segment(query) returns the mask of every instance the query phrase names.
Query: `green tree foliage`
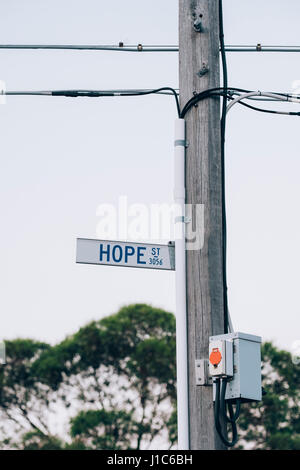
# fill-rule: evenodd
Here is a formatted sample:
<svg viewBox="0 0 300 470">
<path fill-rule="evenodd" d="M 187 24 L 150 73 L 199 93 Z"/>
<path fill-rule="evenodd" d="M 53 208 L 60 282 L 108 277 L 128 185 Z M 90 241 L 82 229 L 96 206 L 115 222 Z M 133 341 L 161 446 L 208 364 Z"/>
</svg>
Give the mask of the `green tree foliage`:
<svg viewBox="0 0 300 470">
<path fill-rule="evenodd" d="M 107 411 L 102 409 L 100 410 L 95 410 L 81 411 L 76 417 L 71 420 L 71 436 L 87 448 L 94 449 L 121 450 L 126 450 L 131 449 L 133 438 L 138 436 L 140 427 L 140 422 L 136 421 L 131 413 L 124 411 Z M 143 430 L 149 432 L 151 429 Z"/>
<path fill-rule="evenodd" d="M 0 409 L 6 416 L 4 433 L 11 437 L 3 440 L 2 446 L 36 449 L 55 448 L 119 449 L 138 448 L 147 448 L 156 437 L 168 441 L 168 429 L 167 424 L 171 418 L 176 401 L 175 330 L 175 320 L 173 314 L 142 304 L 122 308 L 118 313 L 89 324 L 54 347 L 21 339 L 16 342 L 7 343 L 7 355 L 8 365 L 2 369 L 2 379 Z M 53 435 L 51 405 L 59 421 L 62 408 L 66 412 L 69 423 L 69 435 L 64 443 Z M 18 341 L 23 348 L 30 345 L 31 354 L 18 353 L 20 372 L 16 372 L 12 364 L 15 360 L 14 346 L 17 350 Z M 26 422 L 17 423 L 12 419 L 22 411 Z M 27 373 L 21 377 L 23 368 Z M 14 394 L 16 389 L 20 389 L 18 395 Z"/>
<path fill-rule="evenodd" d="M 152 445 L 175 446 L 177 437 L 176 408 L 175 319 L 171 313 L 142 304 L 126 306 L 117 313 L 87 325 L 55 346 L 31 340 L 21 339 L 6 342 L 7 364 L 0 368 L 0 449 L 12 448 L 44 450 L 68 449 L 144 449 Z M 239 442 L 240 448 L 265 449 L 300 449 L 300 366 L 293 364 L 290 353 L 278 349 L 270 343 L 265 343 L 262 350 L 263 366 L 263 384 L 267 393 L 260 404 L 243 405 L 239 425 L 241 438 Z"/>
<path fill-rule="evenodd" d="M 23 434 L 21 438 L 20 446 L 16 445 L 14 447 L 21 447 L 22 450 L 63 450 L 64 446 L 63 442 L 58 438 L 54 436 L 44 434 L 39 431 L 34 431 Z"/>
<path fill-rule="evenodd" d="M 52 389 L 44 385 L 32 375 L 32 366 L 39 356 L 50 348 L 47 344 L 24 339 L 19 339 L 12 341 L 7 341 L 6 346 L 7 364 L 0 368 L 0 394 L 1 426 L 3 434 L 6 435 L 7 422 L 17 435 L 27 430 L 32 430 L 38 432 L 41 436 L 49 434 L 44 418 L 45 414 L 44 411 L 48 408 L 52 395 Z M 6 438 L 4 443 L 9 444 L 10 440 Z"/>
<path fill-rule="evenodd" d="M 286 450 L 300 450 L 300 365 L 294 364 L 290 353 L 286 351 L 280 350 L 271 343 L 265 343 L 262 348 L 262 373 L 263 385 L 266 393 L 261 403 L 243 405 L 239 424 L 245 447 L 253 449 Z"/>
</svg>

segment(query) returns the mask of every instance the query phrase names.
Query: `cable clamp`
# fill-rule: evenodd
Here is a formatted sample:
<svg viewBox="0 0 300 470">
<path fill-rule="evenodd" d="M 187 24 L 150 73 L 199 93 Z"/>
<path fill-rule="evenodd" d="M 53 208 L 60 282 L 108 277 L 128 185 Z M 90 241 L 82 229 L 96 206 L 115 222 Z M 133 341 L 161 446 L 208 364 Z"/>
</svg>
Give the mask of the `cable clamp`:
<svg viewBox="0 0 300 470">
<path fill-rule="evenodd" d="M 174 144 L 176 148 L 176 146 L 182 146 L 186 148 L 189 146 L 189 142 L 186 140 L 175 140 Z"/>
<path fill-rule="evenodd" d="M 256 51 L 260 51 L 258 52 L 262 51 L 262 47 L 261 43 L 258 43 L 256 46 Z"/>
<path fill-rule="evenodd" d="M 178 216 L 176 217 L 175 218 L 175 223 L 183 223 L 188 224 L 192 222 L 192 218 L 190 217 L 182 216 Z"/>
</svg>

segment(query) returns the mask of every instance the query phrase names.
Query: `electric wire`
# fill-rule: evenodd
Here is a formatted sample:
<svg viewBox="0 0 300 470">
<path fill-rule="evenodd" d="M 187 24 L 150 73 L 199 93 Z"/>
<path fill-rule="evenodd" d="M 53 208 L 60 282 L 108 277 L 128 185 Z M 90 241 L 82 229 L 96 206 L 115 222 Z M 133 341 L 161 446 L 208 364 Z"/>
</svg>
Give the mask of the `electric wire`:
<svg viewBox="0 0 300 470">
<path fill-rule="evenodd" d="M 233 106 L 238 102 L 245 99 L 254 97 L 258 96 L 259 97 L 266 97 L 281 101 L 293 101 L 286 95 L 285 97 L 280 94 L 271 93 L 267 92 L 255 91 L 251 91 L 238 96 L 231 101 L 231 102 L 227 107 L 227 114 Z"/>
<path fill-rule="evenodd" d="M 255 107 L 246 103 L 239 102 L 241 103 L 240 104 L 253 110 L 265 113 L 267 113 L 281 115 L 296 116 L 300 116 L 300 112 L 288 112 L 278 111 L 266 109 Z"/>
<path fill-rule="evenodd" d="M 183 118 L 185 117 L 188 111 L 200 101 L 207 98 L 214 97 L 218 97 L 222 96 L 223 92 L 223 88 L 219 87 L 218 88 L 214 88 L 205 90 L 193 96 L 184 106 L 181 111 L 180 117 Z"/>
<path fill-rule="evenodd" d="M 272 114 L 285 115 L 296 116 L 300 116 L 300 112 L 288 112 L 266 109 L 259 108 L 248 104 L 241 101 L 239 104 L 251 109 L 259 112 Z"/>
<path fill-rule="evenodd" d="M 227 378 L 222 379 L 221 393 L 221 397 L 220 398 L 222 415 L 227 423 L 232 423 L 237 421 L 239 417 L 240 413 L 241 400 L 240 398 L 236 399 L 236 409 L 234 413 L 233 408 L 233 407 L 232 403 L 226 401 Z M 228 417 L 226 409 L 228 406 L 229 414 L 230 412 L 230 417 Z"/>
<path fill-rule="evenodd" d="M 232 406 L 229 408 L 230 418 L 225 419 L 225 423 L 228 422 L 231 424 L 232 432 L 232 438 L 230 442 L 224 434 L 225 428 L 223 431 L 220 421 L 220 414 L 223 413 L 225 406 L 224 401 L 225 403 L 226 383 L 226 379 L 223 379 L 222 384 L 222 390 L 220 393 L 221 385 L 221 380 L 219 377 L 215 382 L 215 393 L 214 412 L 215 426 L 219 436 L 224 445 L 228 447 L 232 447 L 236 444 L 238 440 L 238 436 L 236 422 L 238 417 L 235 419 L 236 412 L 234 415 Z"/>
<path fill-rule="evenodd" d="M 133 89 L 127 90 L 123 89 L 105 90 L 85 90 L 54 90 L 20 91 L 2 91 L 2 93 L 0 89 L 0 94 L 11 95 L 35 95 L 56 96 L 55 93 L 60 93 L 58 94 L 67 93 L 69 97 L 72 92 L 76 96 L 77 92 L 81 96 L 87 96 L 87 93 L 89 93 L 93 96 L 99 94 L 96 96 L 133 96 L 147 92 L 153 92 L 153 89 Z M 170 91 L 158 91 L 157 94 L 168 95 L 173 95 L 174 93 Z M 178 89 L 173 90 L 178 94 Z"/>
<path fill-rule="evenodd" d="M 118 44 L 104 45 L 94 45 L 54 44 L 0 44 L 0 49 L 5 50 L 68 50 L 91 51 L 104 51 L 127 52 L 141 53 L 144 52 L 162 52 L 166 53 L 179 51 L 178 45 L 145 45 L 141 44 L 131 45 L 125 45 L 122 41 Z M 268 52 L 291 53 L 300 53 L 300 46 L 281 46 L 263 45 L 259 43 L 255 45 L 226 45 L 224 48 L 225 52 Z"/>
<path fill-rule="evenodd" d="M 90 97 L 94 98 L 101 97 L 116 97 L 114 96 L 123 97 L 145 96 L 148 95 L 153 94 L 174 95 L 178 116 L 180 116 L 180 108 L 178 96 L 178 91 L 171 87 L 162 87 L 155 89 L 129 90 L 65 90 L 31 91 L 6 91 L 2 90 L 0 94 L 4 95 L 13 96 L 56 96 L 77 98 L 78 97 Z"/>
<path fill-rule="evenodd" d="M 208 89 L 196 94 L 189 100 L 187 102 L 182 109 L 180 117 L 184 118 L 188 111 L 200 101 L 207 98 L 214 97 L 218 97 L 223 96 L 224 92 L 224 88 L 222 87 L 216 87 L 218 88 L 214 88 Z M 233 95 L 236 94 L 240 96 L 240 93 L 249 93 L 249 90 L 238 88 L 227 87 L 228 98 L 229 98 Z"/>
<path fill-rule="evenodd" d="M 180 111 L 178 96 L 179 95 L 178 90 L 168 87 L 163 87 L 158 89 L 122 90 L 74 90 L 57 90 L 19 91 L 0 91 L 0 95 L 15 96 L 45 96 L 78 97 L 125 97 L 140 96 L 152 94 L 172 95 L 175 97 L 177 109 L 179 113 L 180 117 L 184 117 L 189 110 L 193 106 L 203 99 L 210 97 L 220 97 L 223 93 L 222 88 L 210 89 L 196 95 L 187 103 L 182 111 Z"/>
<path fill-rule="evenodd" d="M 179 94 L 178 90 L 170 87 L 162 87 L 158 89 L 125 89 L 103 90 L 85 90 L 81 89 L 75 90 L 48 90 L 26 91 L 12 91 L 0 90 L 0 95 L 15 96 L 44 96 L 78 97 L 126 97 L 140 96 L 152 94 L 173 95 L 176 101 L 177 110 L 179 117 L 184 118 L 188 111 L 200 101 L 209 98 L 219 98 L 225 96 L 224 88 L 216 88 L 205 90 L 193 96 L 184 106 L 181 111 L 178 98 Z M 283 93 L 259 92 L 252 92 L 243 89 L 227 87 L 227 99 L 256 111 L 274 114 L 288 115 L 295 116 L 299 116 L 299 112 L 282 111 L 258 108 L 242 102 L 245 99 L 253 101 L 266 102 L 291 102 L 300 103 L 300 95 Z M 248 94 L 246 96 L 240 95 L 242 93 Z M 276 95 L 276 99 L 269 96 Z M 236 95 L 238 99 L 234 98 Z"/>
<path fill-rule="evenodd" d="M 179 49 L 178 46 L 172 45 L 145 45 L 141 44 L 133 45 L 125 45 L 122 42 L 117 45 L 74 45 L 60 44 L 52 45 L 30 44 L 0 44 L 0 49 L 4 49 L 39 50 L 59 50 L 100 51 L 132 52 L 138 53 L 145 52 L 178 52 Z"/>
<path fill-rule="evenodd" d="M 300 104 L 300 102 L 299 98 L 294 97 L 287 95 L 278 94 L 267 92 L 256 91 L 252 92 L 249 92 L 239 96 L 231 101 L 227 108 L 227 114 L 230 110 L 235 104 L 240 102 L 245 99 L 252 98 L 256 96 L 270 98 L 279 101 L 291 102 L 295 102 Z M 282 112 L 276 111 L 274 110 L 273 114 L 291 114 L 288 112 Z"/>
<path fill-rule="evenodd" d="M 226 52 L 264 52 L 262 53 L 268 52 L 291 53 L 299 53 L 300 51 L 300 46 L 277 46 L 263 45 L 259 43 L 256 45 L 226 45 L 226 49 L 225 47 Z"/>
<path fill-rule="evenodd" d="M 223 76 L 223 99 L 222 104 L 221 127 L 221 182 L 222 204 L 222 266 L 223 288 L 223 298 L 224 320 L 224 333 L 228 333 L 228 304 L 227 271 L 227 234 L 226 211 L 225 175 L 225 135 L 226 127 L 227 105 L 228 79 L 227 65 L 224 40 L 223 15 L 223 9 L 222 0 L 219 0 L 219 25 L 220 45 L 222 62 Z"/>
</svg>

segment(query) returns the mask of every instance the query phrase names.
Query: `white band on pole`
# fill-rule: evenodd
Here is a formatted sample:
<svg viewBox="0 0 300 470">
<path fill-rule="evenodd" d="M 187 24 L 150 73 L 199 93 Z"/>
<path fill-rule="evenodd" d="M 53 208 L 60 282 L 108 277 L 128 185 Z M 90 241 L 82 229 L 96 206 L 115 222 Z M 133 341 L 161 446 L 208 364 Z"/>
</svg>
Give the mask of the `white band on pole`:
<svg viewBox="0 0 300 470">
<path fill-rule="evenodd" d="M 176 219 L 176 231 L 177 235 L 175 243 L 176 275 L 176 339 L 177 373 L 177 402 L 178 424 L 178 450 L 189 450 L 189 424 L 188 401 L 188 365 L 187 342 L 187 323 L 186 300 L 186 262 L 185 239 L 185 138 L 185 123 L 184 119 L 176 119 L 175 124 L 175 178 L 174 197 L 176 205 L 180 206 L 181 212 L 180 217 Z"/>
</svg>

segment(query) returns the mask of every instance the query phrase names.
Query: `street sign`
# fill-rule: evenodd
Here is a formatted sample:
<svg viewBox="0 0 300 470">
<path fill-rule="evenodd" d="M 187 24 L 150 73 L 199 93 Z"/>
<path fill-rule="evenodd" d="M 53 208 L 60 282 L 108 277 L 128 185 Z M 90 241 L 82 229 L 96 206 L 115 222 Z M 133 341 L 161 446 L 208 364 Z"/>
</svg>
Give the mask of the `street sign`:
<svg viewBox="0 0 300 470">
<path fill-rule="evenodd" d="M 170 241 L 168 245 L 117 241 L 100 240 L 77 238 L 77 251 L 76 262 L 83 264 L 92 264 L 142 268 L 166 270 L 175 270 L 175 243 Z"/>
</svg>

